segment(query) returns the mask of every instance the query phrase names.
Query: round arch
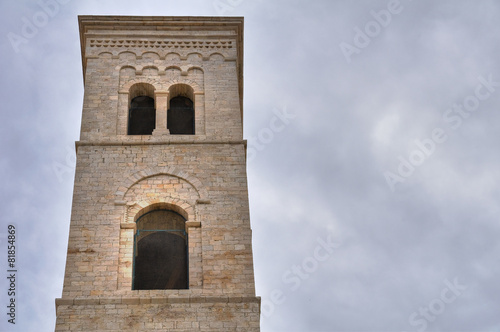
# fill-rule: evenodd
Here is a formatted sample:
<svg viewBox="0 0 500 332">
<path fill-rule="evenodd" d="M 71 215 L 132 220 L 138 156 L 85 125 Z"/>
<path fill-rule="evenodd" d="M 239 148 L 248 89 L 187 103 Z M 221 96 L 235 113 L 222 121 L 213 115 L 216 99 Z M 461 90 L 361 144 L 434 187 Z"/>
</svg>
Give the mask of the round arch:
<svg viewBox="0 0 500 332">
<path fill-rule="evenodd" d="M 126 194 L 132 186 L 141 181 L 148 178 L 159 175 L 168 175 L 176 177 L 187 182 L 195 189 L 199 196 L 198 200 L 208 201 L 209 197 L 204 185 L 199 179 L 175 167 L 151 167 L 134 173 L 122 181 L 115 193 L 115 204 L 120 205 L 125 204 L 125 196 Z"/>
</svg>

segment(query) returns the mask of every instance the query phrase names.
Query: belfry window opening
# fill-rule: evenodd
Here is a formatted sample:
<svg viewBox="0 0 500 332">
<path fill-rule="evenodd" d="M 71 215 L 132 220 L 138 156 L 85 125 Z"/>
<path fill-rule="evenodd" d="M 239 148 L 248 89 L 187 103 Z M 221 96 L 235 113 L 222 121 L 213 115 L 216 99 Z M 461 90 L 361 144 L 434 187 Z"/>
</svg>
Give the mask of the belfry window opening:
<svg viewBox="0 0 500 332">
<path fill-rule="evenodd" d="M 173 289 L 188 289 L 188 238 L 185 228 L 186 219 L 176 212 L 165 209 L 149 211 L 140 217 L 136 222 L 137 230 L 134 236 L 134 252 L 133 273 L 132 290 Z"/>
<path fill-rule="evenodd" d="M 130 88 L 129 97 L 128 129 L 128 135 L 152 135 L 156 125 L 156 114 L 154 94 L 154 88 L 151 84 L 139 83 L 134 85 Z"/>
<path fill-rule="evenodd" d="M 171 135 L 195 135 L 195 120 L 194 97 L 194 93 L 193 88 L 185 84 L 176 84 L 169 88 L 169 105 L 167 113 L 167 127 Z"/>
</svg>

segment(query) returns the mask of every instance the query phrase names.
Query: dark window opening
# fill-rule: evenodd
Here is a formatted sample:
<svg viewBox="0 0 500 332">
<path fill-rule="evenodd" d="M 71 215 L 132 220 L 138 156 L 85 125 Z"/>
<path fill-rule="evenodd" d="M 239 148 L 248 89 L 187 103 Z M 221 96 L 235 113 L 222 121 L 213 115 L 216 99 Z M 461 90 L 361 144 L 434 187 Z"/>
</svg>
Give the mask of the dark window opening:
<svg viewBox="0 0 500 332">
<path fill-rule="evenodd" d="M 187 235 L 184 228 L 185 224 L 185 219 L 180 215 L 175 212 L 168 210 L 156 210 L 143 215 L 137 222 L 137 231 L 134 238 L 134 251 L 133 288 L 135 290 L 172 289 L 188 289 L 188 266 L 187 243 Z"/>
<path fill-rule="evenodd" d="M 156 118 L 156 112 L 154 106 L 154 99 L 150 97 L 144 96 L 139 96 L 132 99 L 129 111 L 129 116 L 128 135 L 151 135 L 155 128 Z"/>
<path fill-rule="evenodd" d="M 170 102 L 170 108 L 167 113 L 167 126 L 171 134 L 184 135 L 195 135 L 195 120 L 193 102 L 189 98 L 185 97 L 178 96 L 171 99 Z"/>
</svg>

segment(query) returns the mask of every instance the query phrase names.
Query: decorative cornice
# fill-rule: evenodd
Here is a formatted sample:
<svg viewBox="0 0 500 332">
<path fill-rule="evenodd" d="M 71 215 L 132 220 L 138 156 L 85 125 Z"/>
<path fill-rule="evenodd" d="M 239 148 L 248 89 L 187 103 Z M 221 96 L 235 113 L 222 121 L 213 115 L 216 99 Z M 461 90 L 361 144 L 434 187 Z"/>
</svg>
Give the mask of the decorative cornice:
<svg viewBox="0 0 500 332">
<path fill-rule="evenodd" d="M 134 40 L 129 38 L 125 39 L 97 38 L 90 38 L 89 48 L 135 48 L 168 49 L 200 49 L 232 49 L 234 45 L 233 41 L 229 40 L 200 41 L 198 40 L 168 40 L 156 39 L 142 40 L 138 39 Z"/>
<path fill-rule="evenodd" d="M 223 144 L 234 145 L 247 145 L 247 140 L 210 140 L 196 139 L 176 140 L 176 138 L 172 138 L 171 140 L 166 139 L 158 140 L 154 140 L 154 136 L 149 136 L 153 139 L 139 140 L 135 141 L 129 140 L 125 140 L 121 141 L 117 140 L 92 140 L 76 141 L 75 144 L 77 149 L 81 146 L 123 146 L 146 145 L 179 145 L 200 144 L 219 145 Z M 168 137 L 170 135 L 164 135 Z"/>
</svg>

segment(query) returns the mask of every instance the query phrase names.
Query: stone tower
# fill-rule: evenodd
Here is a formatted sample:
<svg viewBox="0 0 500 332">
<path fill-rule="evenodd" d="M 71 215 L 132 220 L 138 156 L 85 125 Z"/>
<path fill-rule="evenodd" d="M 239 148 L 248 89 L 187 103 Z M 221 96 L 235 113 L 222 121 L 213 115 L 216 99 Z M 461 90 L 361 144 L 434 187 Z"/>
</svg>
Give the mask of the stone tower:
<svg viewBox="0 0 500 332">
<path fill-rule="evenodd" d="M 85 87 L 80 141 L 76 142 L 77 162 L 65 276 L 62 298 L 56 300 L 57 317 L 56 331 L 259 331 L 260 298 L 255 295 L 246 170 L 246 142 L 243 138 L 243 17 L 161 17 L 81 16 L 79 21 L 84 81 Z"/>
</svg>

